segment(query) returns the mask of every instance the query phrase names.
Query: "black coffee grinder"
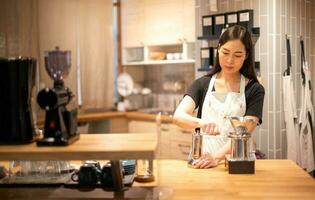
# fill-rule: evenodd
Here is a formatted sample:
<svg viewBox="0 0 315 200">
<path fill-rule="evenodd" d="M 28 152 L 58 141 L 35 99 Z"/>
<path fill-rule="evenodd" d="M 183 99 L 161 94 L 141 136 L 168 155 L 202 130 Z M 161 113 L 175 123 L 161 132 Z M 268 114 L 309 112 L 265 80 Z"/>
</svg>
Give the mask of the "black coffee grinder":
<svg viewBox="0 0 315 200">
<path fill-rule="evenodd" d="M 66 78 L 70 71 L 71 63 L 71 51 L 60 51 L 57 46 L 56 49 L 52 51 L 45 51 L 45 68 L 49 75 L 54 81 L 54 88 L 45 88 L 38 92 L 37 101 L 40 107 L 46 111 L 45 123 L 44 128 L 44 138 L 38 141 L 37 144 L 39 146 L 65 146 L 70 144 L 74 142 L 79 139 L 79 134 L 76 133 L 77 127 L 77 108 L 68 111 L 65 106 L 70 102 L 73 96 L 74 96 L 70 89 L 64 86 L 64 78 Z"/>
</svg>

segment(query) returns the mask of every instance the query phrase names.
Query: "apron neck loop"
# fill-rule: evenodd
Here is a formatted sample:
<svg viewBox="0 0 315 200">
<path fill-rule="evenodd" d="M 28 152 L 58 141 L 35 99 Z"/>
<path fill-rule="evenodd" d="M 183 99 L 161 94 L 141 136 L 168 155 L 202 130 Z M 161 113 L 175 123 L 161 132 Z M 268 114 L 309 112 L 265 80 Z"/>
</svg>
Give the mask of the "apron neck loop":
<svg viewBox="0 0 315 200">
<path fill-rule="evenodd" d="M 213 91 L 214 86 L 216 77 L 217 77 L 217 73 L 213 75 L 210 81 L 209 87 L 208 89 L 209 91 Z M 245 91 L 245 77 L 241 74 L 240 89 L 240 93 L 244 93 Z"/>
</svg>

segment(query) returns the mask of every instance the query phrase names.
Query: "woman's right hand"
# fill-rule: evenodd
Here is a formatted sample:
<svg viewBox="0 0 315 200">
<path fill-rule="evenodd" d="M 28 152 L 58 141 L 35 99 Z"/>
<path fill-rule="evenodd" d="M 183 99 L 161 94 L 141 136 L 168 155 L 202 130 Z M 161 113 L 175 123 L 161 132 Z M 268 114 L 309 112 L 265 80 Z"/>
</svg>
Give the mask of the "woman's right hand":
<svg viewBox="0 0 315 200">
<path fill-rule="evenodd" d="M 216 135 L 220 134 L 218 125 L 214 123 L 210 122 L 207 122 L 203 120 L 200 120 L 199 122 L 199 126 L 203 132 L 203 133 L 211 135 Z"/>
</svg>

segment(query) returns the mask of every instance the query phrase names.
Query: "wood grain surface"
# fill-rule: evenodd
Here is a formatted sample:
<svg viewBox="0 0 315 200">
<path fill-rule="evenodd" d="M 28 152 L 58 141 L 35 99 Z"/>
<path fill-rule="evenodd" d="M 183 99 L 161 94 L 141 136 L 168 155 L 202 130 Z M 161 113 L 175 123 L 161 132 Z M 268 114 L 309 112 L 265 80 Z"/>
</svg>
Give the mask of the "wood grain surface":
<svg viewBox="0 0 315 200">
<path fill-rule="evenodd" d="M 154 153 L 157 147 L 157 137 L 155 133 L 118 133 L 116 134 L 81 134 L 80 139 L 71 145 L 63 147 L 37 147 L 35 143 L 23 145 L 0 145 L 0 160 L 72 160 L 106 160 L 133 159 L 137 159 L 141 158 L 146 159 L 154 159 Z"/>
</svg>

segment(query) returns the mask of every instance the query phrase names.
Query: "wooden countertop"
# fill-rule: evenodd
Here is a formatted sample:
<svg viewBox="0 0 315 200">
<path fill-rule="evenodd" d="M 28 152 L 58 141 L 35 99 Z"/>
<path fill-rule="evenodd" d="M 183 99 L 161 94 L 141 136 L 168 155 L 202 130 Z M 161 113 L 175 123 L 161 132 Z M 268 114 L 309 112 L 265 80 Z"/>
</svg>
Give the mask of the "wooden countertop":
<svg viewBox="0 0 315 200">
<path fill-rule="evenodd" d="M 152 189 L 153 193 L 161 195 L 159 199 L 185 199 L 189 200 L 200 199 L 237 200 L 258 200 L 262 199 L 279 200 L 285 199 L 294 200 L 302 200 L 314 199 L 315 195 L 315 180 L 293 162 L 289 160 L 256 160 L 256 173 L 249 175 L 232 175 L 228 173 L 223 164 L 215 168 L 207 169 L 196 169 L 188 168 L 186 161 L 172 160 L 157 160 L 157 175 L 159 187 Z M 0 194 L 3 199 L 21 198 L 26 197 L 31 198 L 36 196 L 37 199 L 41 199 L 54 198 L 59 199 L 64 197 L 73 199 L 77 198 L 82 199 L 104 199 L 106 195 L 101 189 L 96 189 L 89 193 L 71 189 L 63 188 L 13 188 L 0 188 Z M 135 189 L 136 193 L 126 193 L 125 197 L 129 199 L 134 199 L 138 191 L 136 186 L 130 189 Z M 112 195 L 105 199 L 113 199 Z"/>
<path fill-rule="evenodd" d="M 104 112 L 84 113 L 79 113 L 78 118 L 78 122 L 82 122 L 97 121 L 107 120 L 115 118 L 126 118 L 132 120 L 154 121 L 156 120 L 156 118 L 157 114 L 150 114 L 142 112 L 123 112 L 113 111 L 109 111 L 108 112 Z M 172 116 L 168 115 L 161 115 L 161 118 L 162 122 L 167 123 L 172 123 Z M 41 118 L 37 120 L 39 121 L 36 123 L 43 126 L 44 120 L 45 119 Z"/>
<path fill-rule="evenodd" d="M 151 121 L 155 121 L 156 119 L 157 114 L 150 114 L 142 112 L 121 112 L 114 111 L 110 112 L 105 112 L 87 113 L 79 114 L 78 116 L 78 120 L 79 122 L 86 121 L 97 121 L 115 118 L 124 117 L 128 119 L 136 120 Z M 172 116 L 168 115 L 161 115 L 161 118 L 162 122 L 168 123 L 172 123 Z"/>
<path fill-rule="evenodd" d="M 223 164 L 222 164 L 215 168 L 207 169 L 195 169 L 187 168 L 185 161 L 164 160 L 159 162 L 159 186 L 169 186 L 173 188 L 173 199 L 213 199 L 224 200 L 229 199 L 234 200 L 243 199 L 241 200 L 248 199 L 254 200 L 261 199 L 269 199 L 273 200 L 286 199 L 315 199 L 315 180 L 291 160 L 256 160 L 256 173 L 251 175 L 234 175 L 228 174 Z"/>
<path fill-rule="evenodd" d="M 56 160 L 54 159 L 63 160 L 104 160 L 133 159 L 137 159 L 141 158 L 146 159 L 154 159 L 154 153 L 157 147 L 157 137 L 155 133 L 119 133 L 117 134 L 81 134 L 80 139 L 71 145 L 63 147 L 37 147 L 36 143 L 21 145 L 0 145 L 0 160 Z"/>
</svg>

